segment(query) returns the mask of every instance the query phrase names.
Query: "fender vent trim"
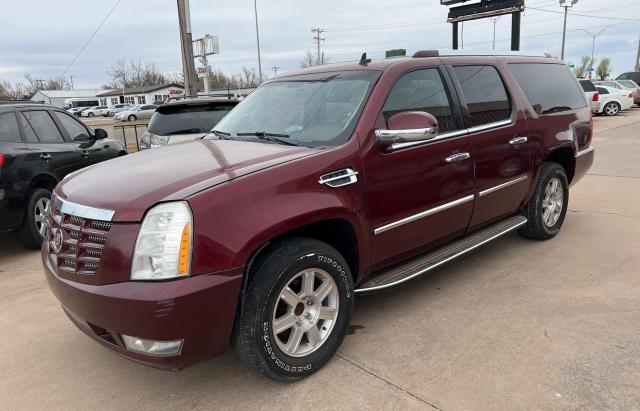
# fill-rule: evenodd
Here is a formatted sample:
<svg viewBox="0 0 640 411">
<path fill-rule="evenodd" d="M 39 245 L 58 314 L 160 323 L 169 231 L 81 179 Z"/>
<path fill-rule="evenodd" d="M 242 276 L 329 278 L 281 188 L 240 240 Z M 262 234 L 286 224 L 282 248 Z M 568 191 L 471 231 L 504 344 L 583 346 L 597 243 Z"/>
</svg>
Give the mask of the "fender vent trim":
<svg viewBox="0 0 640 411">
<path fill-rule="evenodd" d="M 358 180 L 357 175 L 359 173 L 351 168 L 346 168 L 339 170 L 328 173 L 321 176 L 318 182 L 321 184 L 334 188 L 342 187 L 348 185 L 356 183 Z"/>
</svg>

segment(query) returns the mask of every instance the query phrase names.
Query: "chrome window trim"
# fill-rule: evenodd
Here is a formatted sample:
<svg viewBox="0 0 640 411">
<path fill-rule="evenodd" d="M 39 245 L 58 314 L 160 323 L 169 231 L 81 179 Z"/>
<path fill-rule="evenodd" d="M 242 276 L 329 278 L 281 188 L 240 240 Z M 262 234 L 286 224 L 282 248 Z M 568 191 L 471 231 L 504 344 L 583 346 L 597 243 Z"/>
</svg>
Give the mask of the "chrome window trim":
<svg viewBox="0 0 640 411">
<path fill-rule="evenodd" d="M 520 182 L 528 179 L 528 175 L 522 175 L 512 180 L 508 181 L 504 183 L 487 189 L 479 192 L 479 197 L 482 197 L 510 186 Z"/>
<path fill-rule="evenodd" d="M 473 200 L 475 195 L 469 195 L 453 201 L 421 212 L 404 218 L 385 225 L 379 227 L 374 230 L 374 234 L 377 235 L 390 230 L 426 217 Z"/>
<path fill-rule="evenodd" d="M 577 158 L 581 156 L 589 153 L 593 151 L 594 151 L 594 149 L 593 147 L 589 147 L 589 148 L 583 150 L 576 153 L 575 157 Z"/>
<path fill-rule="evenodd" d="M 440 134 L 434 138 L 428 140 L 412 142 L 399 143 L 395 143 L 389 146 L 392 151 L 398 150 L 431 143 L 442 140 L 461 136 L 505 126 L 512 125 L 515 123 L 512 115 L 512 117 L 508 119 L 469 128 L 447 132 Z"/>
<path fill-rule="evenodd" d="M 56 197 L 54 201 L 61 213 L 91 220 L 108 221 L 112 221 L 115 211 L 113 210 L 91 207 L 78 204 L 72 202 L 58 197 Z"/>
</svg>

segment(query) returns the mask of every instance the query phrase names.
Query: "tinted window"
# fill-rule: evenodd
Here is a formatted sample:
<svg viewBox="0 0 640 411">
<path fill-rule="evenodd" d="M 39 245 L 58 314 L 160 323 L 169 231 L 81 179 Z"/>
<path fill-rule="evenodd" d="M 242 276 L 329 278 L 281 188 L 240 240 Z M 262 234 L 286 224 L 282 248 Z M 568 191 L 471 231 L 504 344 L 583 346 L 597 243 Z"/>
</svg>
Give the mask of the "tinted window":
<svg viewBox="0 0 640 411">
<path fill-rule="evenodd" d="M 598 90 L 599 94 L 610 94 L 608 90 L 604 88 L 600 87 L 597 87 L 597 92 Z"/>
<path fill-rule="evenodd" d="M 611 82 L 606 82 L 607 81 L 599 83 L 604 86 L 620 89 L 621 87 L 617 83 Z"/>
<path fill-rule="evenodd" d="M 509 64 L 510 69 L 530 102 L 538 114 L 547 114 L 586 107 L 586 100 L 581 89 L 576 83 L 575 78 L 565 65 L 557 64 L 530 63 L 521 63 L 517 64 Z"/>
<path fill-rule="evenodd" d="M 19 129 L 15 115 L 12 111 L 11 113 L 6 113 L 0 114 L 0 141 L 7 142 L 22 142 L 20 135 Z"/>
<path fill-rule="evenodd" d="M 426 112 L 434 116 L 438 121 L 439 131 L 444 132 L 457 129 L 453 114 L 450 100 L 441 77 L 437 69 L 431 68 L 425 69 L 417 70 L 404 75 L 396 82 L 391 91 L 383 108 L 383 115 L 387 121 L 395 114 L 410 111 L 419 111 Z"/>
<path fill-rule="evenodd" d="M 63 143 L 64 140 L 60 132 L 48 112 L 38 110 L 40 111 L 29 111 L 21 112 L 23 117 L 22 119 L 25 124 L 24 126 L 28 133 L 34 132 L 38 140 L 42 143 Z"/>
<path fill-rule="evenodd" d="M 495 68 L 490 66 L 459 66 L 454 68 L 457 77 L 462 89 L 472 121 L 472 126 L 477 126 L 509 119 L 511 116 L 511 103 L 504 85 L 500 76 Z"/>
<path fill-rule="evenodd" d="M 158 106 L 152 105 L 147 105 L 142 107 L 141 106 L 141 110 L 149 110 L 154 109 Z"/>
<path fill-rule="evenodd" d="M 596 90 L 596 88 L 594 84 L 589 80 L 579 80 L 580 83 L 584 92 L 595 92 Z"/>
<path fill-rule="evenodd" d="M 81 124 L 73 118 L 66 114 L 55 111 L 54 114 L 62 124 L 71 139 L 75 141 L 81 141 L 89 139 L 89 135 L 87 129 Z"/>
<path fill-rule="evenodd" d="M 620 80 L 619 83 L 620 83 L 627 87 L 632 88 L 637 88 L 637 86 L 633 81 L 629 80 Z"/>
<path fill-rule="evenodd" d="M 160 107 L 153 116 L 149 124 L 148 129 L 151 133 L 162 135 L 198 133 L 205 133 L 211 130 L 233 107 L 232 105 L 208 105 L 206 106 L 168 106 Z"/>
</svg>

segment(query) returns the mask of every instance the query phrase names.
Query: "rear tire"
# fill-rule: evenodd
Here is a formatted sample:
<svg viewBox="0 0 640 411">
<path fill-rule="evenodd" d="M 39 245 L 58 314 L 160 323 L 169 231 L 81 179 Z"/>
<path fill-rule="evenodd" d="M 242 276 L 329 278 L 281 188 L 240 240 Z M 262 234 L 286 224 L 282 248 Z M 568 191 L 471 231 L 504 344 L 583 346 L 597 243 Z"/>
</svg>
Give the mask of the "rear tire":
<svg viewBox="0 0 640 411">
<path fill-rule="evenodd" d="M 545 162 L 542 167 L 539 178 L 532 196 L 524 209 L 524 215 L 528 220 L 527 224 L 520 229 L 519 233 L 525 237 L 537 240 L 546 240 L 552 238 L 559 232 L 564 220 L 567 211 L 569 198 L 568 179 L 564 169 L 560 164 L 549 162 Z"/>
<path fill-rule="evenodd" d="M 129 115 L 128 117 L 128 121 L 133 121 L 137 120 L 137 117 L 134 115 Z"/>
<path fill-rule="evenodd" d="M 614 116 L 618 115 L 621 110 L 621 108 L 619 104 L 615 102 L 610 102 L 605 105 L 605 106 L 603 110 L 603 114 L 607 116 Z"/>
<path fill-rule="evenodd" d="M 88 117 L 94 117 L 94 113 L 90 112 L 89 114 L 88 112 Z"/>
<path fill-rule="evenodd" d="M 31 192 L 28 200 L 24 218 L 22 224 L 17 231 L 17 236 L 22 245 L 26 248 L 35 250 L 40 249 L 44 235 L 44 231 L 46 228 L 45 215 L 48 211 L 50 205 L 51 191 L 43 188 L 37 188 Z"/>
<path fill-rule="evenodd" d="M 257 260 L 252 271 L 253 275 L 236 323 L 232 344 L 241 360 L 263 374 L 278 381 L 289 382 L 301 379 L 315 372 L 330 360 L 344 339 L 351 316 L 353 304 L 353 282 L 349 267 L 343 257 L 332 247 L 320 241 L 302 237 L 294 237 L 274 245 Z"/>
</svg>

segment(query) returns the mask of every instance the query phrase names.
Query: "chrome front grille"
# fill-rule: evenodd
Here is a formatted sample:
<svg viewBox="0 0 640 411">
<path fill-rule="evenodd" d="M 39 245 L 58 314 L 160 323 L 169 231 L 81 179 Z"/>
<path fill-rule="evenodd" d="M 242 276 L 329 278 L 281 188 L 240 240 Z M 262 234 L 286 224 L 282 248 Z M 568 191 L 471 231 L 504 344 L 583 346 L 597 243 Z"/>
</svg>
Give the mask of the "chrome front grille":
<svg viewBox="0 0 640 411">
<path fill-rule="evenodd" d="M 95 274 L 98 270 L 102 256 L 102 252 L 111 226 L 110 222 L 90 219 L 64 213 L 56 200 L 51 202 L 50 215 L 47 219 L 46 245 L 52 264 L 60 271 L 76 274 L 90 275 Z"/>
</svg>

